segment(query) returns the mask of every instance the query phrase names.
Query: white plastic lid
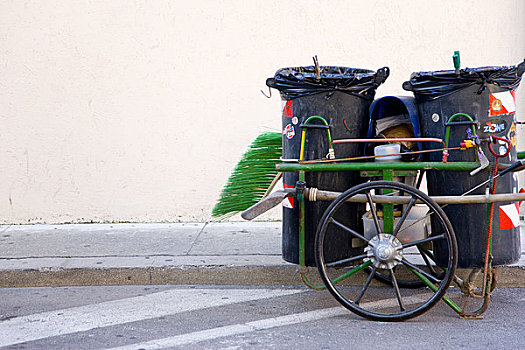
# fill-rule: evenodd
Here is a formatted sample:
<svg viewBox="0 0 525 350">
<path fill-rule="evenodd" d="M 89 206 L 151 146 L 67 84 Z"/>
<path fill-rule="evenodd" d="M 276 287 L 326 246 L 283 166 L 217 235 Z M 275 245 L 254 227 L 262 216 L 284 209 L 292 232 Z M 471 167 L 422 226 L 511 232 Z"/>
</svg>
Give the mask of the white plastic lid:
<svg viewBox="0 0 525 350">
<path fill-rule="evenodd" d="M 374 149 L 374 155 L 376 156 L 380 156 L 382 157 L 375 158 L 375 161 L 381 162 L 385 162 L 400 161 L 401 159 L 401 155 L 399 155 L 400 151 L 400 144 L 383 144 L 385 145 L 376 146 Z M 390 155 L 392 154 L 399 154 L 397 155 Z"/>
</svg>

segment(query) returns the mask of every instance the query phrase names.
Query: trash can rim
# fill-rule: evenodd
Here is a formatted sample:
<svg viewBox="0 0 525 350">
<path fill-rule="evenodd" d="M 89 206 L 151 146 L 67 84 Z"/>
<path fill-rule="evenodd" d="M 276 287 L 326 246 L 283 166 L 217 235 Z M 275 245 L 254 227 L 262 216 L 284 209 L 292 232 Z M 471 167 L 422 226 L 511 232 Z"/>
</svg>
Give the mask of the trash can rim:
<svg viewBox="0 0 525 350">
<path fill-rule="evenodd" d="M 480 67 L 470 68 L 468 67 L 460 69 L 459 77 L 455 70 L 447 70 L 425 71 L 413 72 L 410 78 L 425 77 L 448 76 L 462 78 L 466 72 L 467 76 L 473 73 L 483 73 L 490 72 L 492 73 L 496 71 L 503 70 L 516 69 L 518 66 L 484 66 Z"/>
</svg>

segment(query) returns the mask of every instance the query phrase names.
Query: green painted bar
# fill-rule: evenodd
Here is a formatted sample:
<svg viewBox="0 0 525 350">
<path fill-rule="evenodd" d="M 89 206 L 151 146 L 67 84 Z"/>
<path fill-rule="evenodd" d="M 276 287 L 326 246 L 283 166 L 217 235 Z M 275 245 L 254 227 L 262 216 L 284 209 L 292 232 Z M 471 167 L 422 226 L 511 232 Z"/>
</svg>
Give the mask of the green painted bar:
<svg viewBox="0 0 525 350">
<path fill-rule="evenodd" d="M 290 172 L 305 171 L 309 172 L 330 171 L 355 171 L 378 170 L 390 169 L 395 170 L 415 170 L 422 169 L 460 171 L 470 171 L 480 166 L 479 162 L 452 162 L 448 163 L 436 162 L 361 162 L 357 163 L 311 163 L 307 164 L 287 163 L 276 164 L 276 169 L 281 172 Z"/>
<path fill-rule="evenodd" d="M 383 214 L 384 232 L 387 233 L 392 234 L 394 229 L 394 206 L 391 204 L 383 204 Z M 389 181 L 393 181 L 393 171 L 390 169 L 385 169 L 381 172 L 383 172 L 383 180 Z M 387 195 L 393 193 L 392 189 L 384 189 L 383 194 Z"/>
<path fill-rule="evenodd" d="M 517 155 L 518 159 L 525 159 L 525 151 L 520 151 L 522 152 L 518 152 Z"/>
<path fill-rule="evenodd" d="M 369 260 L 351 270 L 336 278 L 331 281 L 335 284 L 342 281 L 347 278 L 360 271 L 363 270 L 371 265 L 372 265 L 372 261 Z"/>
<path fill-rule="evenodd" d="M 392 171 L 392 176 L 394 177 L 401 176 L 405 177 L 410 176 L 417 176 L 417 171 L 415 170 L 395 170 L 397 171 Z M 360 174 L 361 177 L 379 177 L 383 175 L 383 171 L 379 170 L 370 170 L 366 171 L 361 171 Z"/>
<path fill-rule="evenodd" d="M 424 282 L 434 293 L 438 290 L 438 287 L 436 286 L 429 280 L 423 275 L 421 274 L 417 271 L 409 267 L 407 268 Z M 461 308 L 456 304 L 446 295 L 445 294 L 442 298 L 443 301 L 459 314 L 463 312 L 462 308 Z"/>
<path fill-rule="evenodd" d="M 306 267 L 305 258 L 306 251 L 305 248 L 305 202 L 304 195 L 298 191 L 297 195 L 297 199 L 299 203 L 299 262 L 301 267 Z"/>
</svg>

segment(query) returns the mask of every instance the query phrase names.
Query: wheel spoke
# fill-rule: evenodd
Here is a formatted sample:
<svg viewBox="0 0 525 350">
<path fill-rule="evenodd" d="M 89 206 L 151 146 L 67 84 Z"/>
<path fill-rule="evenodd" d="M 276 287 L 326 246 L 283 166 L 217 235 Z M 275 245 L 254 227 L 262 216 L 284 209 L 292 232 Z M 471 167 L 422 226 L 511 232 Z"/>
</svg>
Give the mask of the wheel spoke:
<svg viewBox="0 0 525 350">
<path fill-rule="evenodd" d="M 369 244 L 369 240 L 367 239 L 362 235 L 348 227 L 340 222 L 333 218 L 331 218 L 331 222 L 358 238 L 364 241 L 368 244 Z"/>
<path fill-rule="evenodd" d="M 399 232 L 400 229 L 404 223 L 410 211 L 416 202 L 416 199 L 412 196 L 410 201 L 407 207 L 395 228 L 393 233 L 393 237 L 396 237 Z"/>
<path fill-rule="evenodd" d="M 371 281 L 375 274 L 377 269 L 377 266 L 374 266 L 366 281 L 361 290 L 360 293 L 354 301 L 355 304 L 359 305 L 361 298 L 363 297 L 371 282 Z"/>
<path fill-rule="evenodd" d="M 377 234 L 381 233 L 381 230 L 377 214 L 376 208 L 372 200 L 372 197 L 369 190 L 366 194 L 368 203 L 370 207 L 370 212 L 372 213 L 373 219 L 376 229 Z"/>
<path fill-rule="evenodd" d="M 425 271 L 413 264 L 409 262 L 405 259 L 403 257 L 402 262 L 403 264 L 417 271 L 435 283 L 440 283 L 441 281 L 434 276 Z"/>
<path fill-rule="evenodd" d="M 403 249 L 418 245 L 428 242 L 431 242 L 437 240 L 443 239 L 445 238 L 445 234 L 441 234 L 441 235 L 434 236 L 423 239 L 416 241 L 411 242 L 401 245 L 403 246 L 399 249 Z"/>
<path fill-rule="evenodd" d="M 393 284 L 394 289 L 400 308 L 401 312 L 406 311 L 401 295 L 397 281 L 395 277 L 394 272 L 392 268 L 390 268 L 390 273 Z"/>
<path fill-rule="evenodd" d="M 332 280 L 333 283 L 335 284 L 342 281 L 347 278 L 360 271 L 364 269 L 365 269 L 373 263 L 371 261 L 367 261 L 360 265 Z"/>
<path fill-rule="evenodd" d="M 436 275 L 438 274 L 435 269 L 432 263 L 429 259 L 430 258 L 435 263 L 433 256 L 429 256 L 427 251 L 419 246 L 417 246 L 417 248 L 423 258 L 425 262 L 425 263 L 431 272 L 432 273 Z"/>
<path fill-rule="evenodd" d="M 348 263 L 362 259 L 368 256 L 366 255 L 368 254 L 364 254 L 357 256 L 329 263 L 326 264 L 327 267 L 331 267 L 343 264 Z"/>
</svg>

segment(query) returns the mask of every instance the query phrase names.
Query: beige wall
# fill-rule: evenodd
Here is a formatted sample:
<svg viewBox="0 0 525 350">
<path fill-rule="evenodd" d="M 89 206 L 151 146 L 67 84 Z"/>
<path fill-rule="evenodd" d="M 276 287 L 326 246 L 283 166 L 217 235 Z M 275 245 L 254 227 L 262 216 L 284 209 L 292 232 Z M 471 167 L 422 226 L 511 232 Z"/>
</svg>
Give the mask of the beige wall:
<svg viewBox="0 0 525 350">
<path fill-rule="evenodd" d="M 280 67 L 311 64 L 311 56 L 318 55 L 321 65 L 338 65 L 374 69 L 387 65 L 391 67 L 392 75 L 378 91 L 378 96 L 404 93 L 400 86 L 412 71 L 450 69 L 453 50 L 461 50 L 463 66 L 502 65 L 518 64 L 525 56 L 525 2 L 521 0 L 429 1 L 347 1 L 121 1 L 0 1 L 0 223 L 111 221 L 203 221 L 209 219 L 210 210 L 230 172 L 249 143 L 262 131 L 269 129 L 280 130 L 280 101 L 276 93 L 272 99 L 267 99 L 258 91 L 265 88 L 265 81 Z M 523 85 L 518 92 L 519 118 L 525 121 L 525 89 Z M 270 217 L 279 218 L 276 210 Z"/>
</svg>

